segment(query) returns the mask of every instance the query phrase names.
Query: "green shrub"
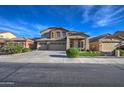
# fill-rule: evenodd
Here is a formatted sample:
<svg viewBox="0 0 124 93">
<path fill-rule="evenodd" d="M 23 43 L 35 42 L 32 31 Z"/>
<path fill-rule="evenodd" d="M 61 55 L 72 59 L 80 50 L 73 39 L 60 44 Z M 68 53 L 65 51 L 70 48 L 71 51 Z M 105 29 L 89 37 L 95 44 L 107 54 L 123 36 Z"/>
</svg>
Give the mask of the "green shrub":
<svg viewBox="0 0 124 93">
<path fill-rule="evenodd" d="M 79 56 L 79 49 L 75 48 L 71 48 L 67 50 L 66 49 L 66 53 L 67 57 L 74 58 Z"/>
<path fill-rule="evenodd" d="M 8 42 L 6 45 L 1 51 L 6 54 L 13 54 L 26 52 L 31 51 L 29 48 L 24 48 L 23 43 L 18 43 Z"/>
<path fill-rule="evenodd" d="M 23 48 L 24 48 L 22 43 L 15 43 L 9 42 L 5 45 L 7 46 L 3 49 L 3 53 L 4 52 L 8 54 L 23 53 L 22 52 Z"/>
<path fill-rule="evenodd" d="M 78 51 L 81 51 L 81 48 L 77 48 Z"/>
<path fill-rule="evenodd" d="M 27 52 L 32 51 L 28 48 L 25 48 L 21 51 L 23 52 Z"/>
<path fill-rule="evenodd" d="M 101 52 L 95 51 L 83 51 L 79 53 L 79 56 L 101 56 L 103 54 Z"/>
<path fill-rule="evenodd" d="M 124 56 L 124 50 L 120 50 L 120 56 Z"/>
<path fill-rule="evenodd" d="M 8 54 L 13 54 L 18 53 L 22 53 L 23 48 L 24 48 L 22 43 L 13 43 L 9 42 L 8 44 L 7 42 L 6 48 L 3 50 Z"/>
</svg>

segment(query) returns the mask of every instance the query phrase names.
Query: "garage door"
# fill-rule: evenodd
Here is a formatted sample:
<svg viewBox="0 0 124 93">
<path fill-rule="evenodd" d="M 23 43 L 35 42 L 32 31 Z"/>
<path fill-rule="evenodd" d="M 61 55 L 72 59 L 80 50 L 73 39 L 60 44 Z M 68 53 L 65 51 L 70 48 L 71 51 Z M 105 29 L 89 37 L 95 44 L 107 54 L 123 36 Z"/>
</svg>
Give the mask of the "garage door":
<svg viewBox="0 0 124 93">
<path fill-rule="evenodd" d="M 66 50 L 66 44 L 64 43 L 50 43 L 48 49 L 51 50 Z"/>
<path fill-rule="evenodd" d="M 37 49 L 43 50 L 47 50 L 47 44 L 45 43 L 39 43 L 39 48 Z"/>
<path fill-rule="evenodd" d="M 102 43 L 102 51 L 105 52 L 111 52 L 116 49 L 116 45 L 119 43 Z"/>
</svg>

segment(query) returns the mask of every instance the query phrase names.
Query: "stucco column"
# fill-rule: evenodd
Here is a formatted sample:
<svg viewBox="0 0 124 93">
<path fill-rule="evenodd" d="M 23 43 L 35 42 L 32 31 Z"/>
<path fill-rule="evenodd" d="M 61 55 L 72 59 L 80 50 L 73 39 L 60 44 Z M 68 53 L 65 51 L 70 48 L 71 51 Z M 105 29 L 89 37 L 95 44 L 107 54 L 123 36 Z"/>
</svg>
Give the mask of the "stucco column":
<svg viewBox="0 0 124 93">
<path fill-rule="evenodd" d="M 82 49 L 85 49 L 86 45 L 85 43 L 87 42 L 84 40 L 82 40 L 83 44 Z"/>
<path fill-rule="evenodd" d="M 102 44 L 103 43 L 99 42 L 99 51 L 102 51 Z"/>
<path fill-rule="evenodd" d="M 52 34 L 53 32 L 51 30 L 50 34 L 50 38 L 53 38 Z"/>
<path fill-rule="evenodd" d="M 86 38 L 85 43 L 85 49 L 88 50 L 89 50 L 89 38 Z"/>
<path fill-rule="evenodd" d="M 63 34 L 61 30 L 60 35 L 60 37 L 63 38 Z"/>
<path fill-rule="evenodd" d="M 70 48 L 70 41 L 67 35 L 66 42 L 66 50 Z"/>
<path fill-rule="evenodd" d="M 40 46 L 40 42 L 37 42 L 37 48 L 38 50 Z"/>
</svg>

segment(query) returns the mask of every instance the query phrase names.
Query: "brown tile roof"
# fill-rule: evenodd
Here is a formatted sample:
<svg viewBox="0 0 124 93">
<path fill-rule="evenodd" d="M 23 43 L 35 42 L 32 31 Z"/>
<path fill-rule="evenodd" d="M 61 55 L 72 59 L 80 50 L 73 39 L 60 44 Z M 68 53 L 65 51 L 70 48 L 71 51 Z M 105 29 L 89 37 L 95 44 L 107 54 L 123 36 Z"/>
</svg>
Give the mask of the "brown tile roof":
<svg viewBox="0 0 124 93">
<path fill-rule="evenodd" d="M 100 35 L 96 37 L 91 38 L 90 41 L 90 42 L 97 41 L 102 38 L 110 38 L 108 39 L 113 38 L 119 39 L 117 37 L 108 33 L 106 34 Z"/>
<path fill-rule="evenodd" d="M 9 41 L 22 41 L 29 40 L 34 41 L 32 39 L 26 38 L 11 38 L 13 39 L 9 39 Z"/>
<path fill-rule="evenodd" d="M 83 32 L 70 31 L 69 34 L 72 35 L 83 35 L 89 37 L 89 35 L 88 35 Z"/>
<path fill-rule="evenodd" d="M 44 41 L 56 41 L 61 40 L 65 40 L 65 38 L 61 39 L 54 39 L 53 37 L 53 39 L 41 38 L 42 39 L 38 39 L 34 40 L 37 42 Z"/>
<path fill-rule="evenodd" d="M 4 43 L 9 39 L 2 38 L 0 38 L 0 43 Z"/>
<path fill-rule="evenodd" d="M 55 30 L 63 30 L 68 32 L 69 30 L 66 29 L 62 27 L 50 27 L 46 29 L 45 29 L 39 33 L 41 33 L 44 32 L 48 30 L 50 31 Z"/>
</svg>

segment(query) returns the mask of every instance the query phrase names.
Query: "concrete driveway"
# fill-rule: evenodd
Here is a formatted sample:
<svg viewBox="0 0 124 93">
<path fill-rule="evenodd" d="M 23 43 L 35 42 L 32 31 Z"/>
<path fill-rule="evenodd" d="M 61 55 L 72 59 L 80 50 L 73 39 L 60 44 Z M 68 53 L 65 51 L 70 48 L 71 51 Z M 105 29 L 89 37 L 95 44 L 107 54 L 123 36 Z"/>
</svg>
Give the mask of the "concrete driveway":
<svg viewBox="0 0 124 93">
<path fill-rule="evenodd" d="M 89 64 L 87 63 L 91 64 L 89 63 L 93 64 L 91 63 L 95 64 L 93 63 L 101 64 L 106 64 L 106 63 L 110 64 L 108 63 L 112 64 L 110 63 L 117 64 L 124 64 L 124 58 L 116 58 L 112 57 L 98 58 L 93 57 L 89 58 L 88 57 L 76 58 L 67 58 L 65 52 L 66 51 L 31 51 L 33 52 L 23 53 L 25 54 L 20 54 L 10 55 L 0 56 L 0 62 L 10 62 L 25 63 L 86 63 Z"/>
</svg>

